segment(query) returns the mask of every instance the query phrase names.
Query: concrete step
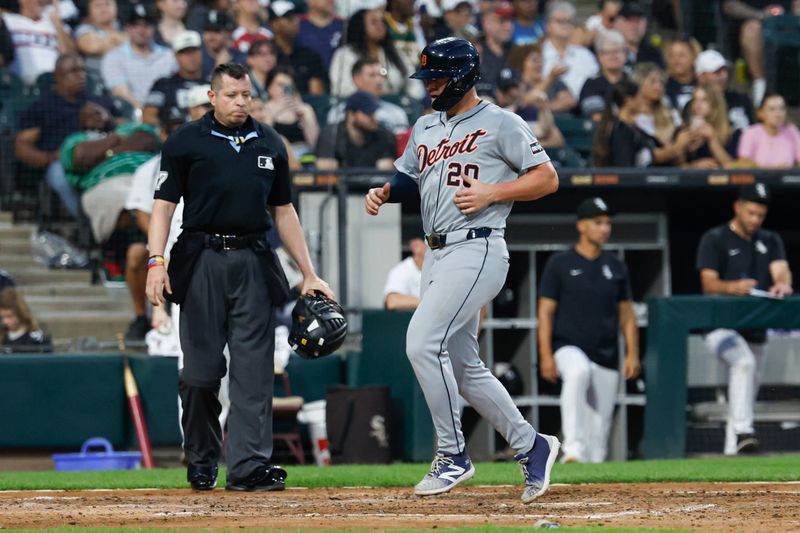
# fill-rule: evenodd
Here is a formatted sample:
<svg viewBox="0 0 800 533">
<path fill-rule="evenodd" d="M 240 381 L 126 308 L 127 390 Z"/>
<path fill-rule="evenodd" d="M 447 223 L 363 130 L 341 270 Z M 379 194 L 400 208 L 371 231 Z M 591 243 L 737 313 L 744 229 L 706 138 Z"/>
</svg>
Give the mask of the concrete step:
<svg viewBox="0 0 800 533">
<path fill-rule="evenodd" d="M 7 239 L 22 239 L 29 240 L 35 228 L 31 225 L 4 225 L 0 224 L 0 242 L 3 242 Z"/>
<path fill-rule="evenodd" d="M 2 211 L 1 213 L 0 211 L 0 223 L 3 224 L 12 224 L 13 220 L 13 216 L 11 212 Z"/>
<path fill-rule="evenodd" d="M 5 254 L 31 254 L 31 243 L 29 239 L 17 238 L 11 238 L 7 239 L 0 239 L 0 253 Z"/>
<path fill-rule="evenodd" d="M 38 316 L 43 313 L 58 311 L 126 311 L 132 313 L 132 304 L 129 297 L 121 299 L 112 299 L 105 295 L 75 296 L 26 295 L 26 300 L 34 314 Z"/>
<path fill-rule="evenodd" d="M 6 269 L 12 274 L 18 285 L 25 285 L 50 284 L 64 282 L 84 282 L 87 286 L 91 280 L 91 273 L 87 270 L 73 270 L 49 269 L 39 266 L 40 267 L 24 268 L 18 269 L 10 268 Z"/>
<path fill-rule="evenodd" d="M 108 289 L 101 285 L 91 285 L 87 283 L 77 282 L 63 282 L 44 285 L 30 285 L 21 287 L 22 291 L 26 297 L 33 296 L 49 296 L 54 297 L 65 296 L 69 297 L 98 296 L 106 296 L 108 293 Z"/>
<path fill-rule="evenodd" d="M 111 341 L 116 340 L 118 334 L 126 332 L 128 325 L 134 318 L 132 311 L 47 311 L 37 315 L 40 325 L 47 334 L 54 338 L 71 338 L 83 336 L 92 336 L 101 341 Z"/>
<path fill-rule="evenodd" d="M 39 267 L 40 269 L 43 265 L 37 261 L 31 254 L 4 254 L 0 253 L 0 268 L 5 270 L 33 268 Z"/>
</svg>

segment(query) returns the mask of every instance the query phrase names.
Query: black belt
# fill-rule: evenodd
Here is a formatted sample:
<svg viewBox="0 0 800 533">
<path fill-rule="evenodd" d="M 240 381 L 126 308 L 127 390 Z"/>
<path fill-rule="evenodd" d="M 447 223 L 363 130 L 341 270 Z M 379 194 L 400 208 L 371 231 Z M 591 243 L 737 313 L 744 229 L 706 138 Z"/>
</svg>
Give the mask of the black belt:
<svg viewBox="0 0 800 533">
<path fill-rule="evenodd" d="M 462 230 L 458 230 L 448 233 L 434 233 L 424 236 L 431 250 L 436 250 L 445 247 L 447 243 L 454 244 L 461 241 L 488 237 L 492 232 L 492 228 L 485 227 Z"/>
<path fill-rule="evenodd" d="M 209 234 L 205 234 L 205 246 L 216 251 L 229 250 L 235 250 L 248 248 L 252 248 L 255 243 L 264 240 L 265 236 L 260 233 L 255 234 L 241 235 Z"/>
</svg>

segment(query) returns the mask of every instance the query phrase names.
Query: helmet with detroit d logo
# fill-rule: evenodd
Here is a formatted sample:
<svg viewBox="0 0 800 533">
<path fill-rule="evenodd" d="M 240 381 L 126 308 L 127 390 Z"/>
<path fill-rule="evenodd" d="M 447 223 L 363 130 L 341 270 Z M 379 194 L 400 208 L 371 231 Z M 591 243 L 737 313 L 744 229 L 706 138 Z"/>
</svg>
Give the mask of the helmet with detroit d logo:
<svg viewBox="0 0 800 533">
<path fill-rule="evenodd" d="M 420 68 L 410 78 L 424 80 L 447 78 L 448 82 L 441 94 L 433 100 L 432 105 L 433 109 L 439 111 L 447 111 L 460 101 L 475 84 L 480 76 L 480 64 L 478 52 L 468 40 L 452 37 L 434 41 L 424 48 L 420 57 Z"/>
</svg>

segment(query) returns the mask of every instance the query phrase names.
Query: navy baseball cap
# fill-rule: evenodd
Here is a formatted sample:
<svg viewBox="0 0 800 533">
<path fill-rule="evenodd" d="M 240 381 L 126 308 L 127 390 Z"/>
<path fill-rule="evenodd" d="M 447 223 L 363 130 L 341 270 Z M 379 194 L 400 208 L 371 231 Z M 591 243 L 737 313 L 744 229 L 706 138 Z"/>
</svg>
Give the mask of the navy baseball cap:
<svg viewBox="0 0 800 533">
<path fill-rule="evenodd" d="M 218 10 L 210 10 L 207 14 L 203 27 L 204 31 L 232 31 L 235 29 L 235 25 L 232 19 L 226 11 Z"/>
<path fill-rule="evenodd" d="M 755 183 L 751 185 L 745 185 L 740 189 L 738 199 L 742 201 L 746 201 L 758 203 L 765 205 L 769 205 L 771 197 L 770 191 L 766 185 L 762 183 Z"/>
<path fill-rule="evenodd" d="M 604 215 L 609 216 L 613 216 L 613 213 L 603 199 L 599 197 L 593 197 L 585 200 L 579 204 L 577 211 L 577 216 L 578 220 L 586 219 Z"/>
<path fill-rule="evenodd" d="M 372 116 L 377 111 L 380 106 L 379 100 L 373 95 L 364 91 L 358 91 L 348 98 L 345 105 L 345 111 L 360 111 Z"/>
<path fill-rule="evenodd" d="M 635 1 L 629 1 L 624 3 L 619 12 L 618 16 L 628 19 L 631 18 L 644 18 L 646 15 L 645 11 L 639 3 Z"/>
<path fill-rule="evenodd" d="M 157 18 L 153 10 L 142 4 L 138 4 L 133 7 L 127 19 L 127 25 L 133 25 L 141 20 L 154 25 L 156 24 Z"/>
</svg>

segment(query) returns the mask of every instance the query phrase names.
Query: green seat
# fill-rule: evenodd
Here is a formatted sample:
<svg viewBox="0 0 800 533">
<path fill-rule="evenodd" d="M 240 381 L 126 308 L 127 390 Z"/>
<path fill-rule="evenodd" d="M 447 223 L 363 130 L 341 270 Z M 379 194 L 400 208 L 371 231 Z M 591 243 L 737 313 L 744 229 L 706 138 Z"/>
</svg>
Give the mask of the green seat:
<svg viewBox="0 0 800 533">
<path fill-rule="evenodd" d="M 315 113 L 319 124 L 322 129 L 327 123 L 327 115 L 330 109 L 335 103 L 335 98 L 328 94 L 320 95 L 316 95 L 304 94 L 302 97 L 303 101 L 311 106 Z"/>
<path fill-rule="evenodd" d="M 115 108 L 118 112 L 120 116 L 128 119 L 129 120 L 134 120 L 136 113 L 136 111 L 132 104 L 127 101 L 120 98 L 113 97 L 113 104 Z"/>
<path fill-rule="evenodd" d="M 557 114 L 555 117 L 555 123 L 564 136 L 567 146 L 578 152 L 582 157 L 587 158 L 590 156 L 593 145 L 596 125 L 592 120 L 565 114 Z"/>
<path fill-rule="evenodd" d="M 55 83 L 54 72 L 44 72 L 37 77 L 35 84 L 38 89 L 40 93 L 44 93 L 54 88 Z"/>
<path fill-rule="evenodd" d="M 16 132 L 19 127 L 19 115 L 31 104 L 32 100 L 29 96 L 14 96 L 4 97 L 0 103 L 0 131 L 9 131 Z"/>
<path fill-rule="evenodd" d="M 413 125 L 422 112 L 421 102 L 413 99 L 405 95 L 399 94 L 391 94 L 382 96 L 382 100 L 399 106 L 405 111 L 408 118 L 409 124 Z"/>
<path fill-rule="evenodd" d="M 0 98 L 4 99 L 11 97 L 18 97 L 25 94 L 25 86 L 21 79 L 7 69 L 0 69 Z"/>
<path fill-rule="evenodd" d="M 763 22 L 763 34 L 765 46 L 765 72 L 768 83 L 768 90 L 775 91 L 784 96 L 788 105 L 795 106 L 800 105 L 800 16 L 784 15 L 783 16 L 769 17 Z"/>
</svg>

